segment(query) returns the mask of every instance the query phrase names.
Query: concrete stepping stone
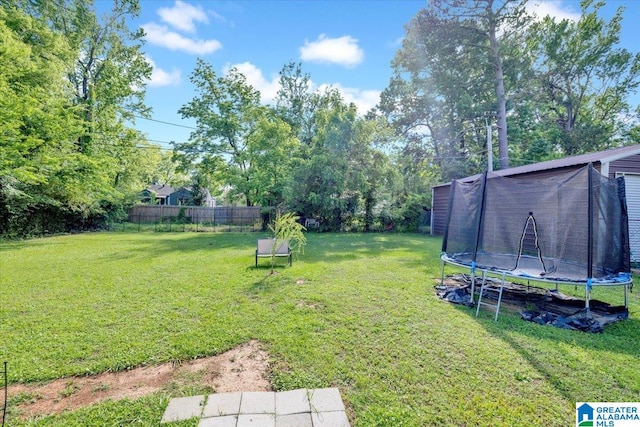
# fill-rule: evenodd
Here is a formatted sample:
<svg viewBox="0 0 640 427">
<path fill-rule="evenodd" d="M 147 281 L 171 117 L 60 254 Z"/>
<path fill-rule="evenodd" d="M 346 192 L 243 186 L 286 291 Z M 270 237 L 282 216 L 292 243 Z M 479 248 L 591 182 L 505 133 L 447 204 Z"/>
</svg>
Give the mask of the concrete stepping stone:
<svg viewBox="0 0 640 427">
<path fill-rule="evenodd" d="M 208 396 L 199 396 L 175 398 L 171 400 L 162 418 L 162 423 L 187 420 L 196 417 L 200 417 L 198 427 L 350 427 L 338 388 L 326 388 L 324 389 L 301 389 L 279 392 L 241 392 L 212 394 Z"/>
<path fill-rule="evenodd" d="M 276 427 L 276 421 L 275 414 L 243 414 L 239 415 L 236 427 Z"/>
<path fill-rule="evenodd" d="M 207 401 L 202 414 L 202 418 L 209 417 L 218 417 L 228 415 L 236 415 L 240 413 L 240 405 L 242 396 L 242 392 L 236 392 L 234 393 L 228 393 L 212 394 L 208 396 Z"/>
<path fill-rule="evenodd" d="M 240 407 L 240 414 L 275 414 L 275 392 L 243 392 Z"/>
<path fill-rule="evenodd" d="M 227 416 L 223 416 L 206 418 L 202 418 L 199 423 L 198 427 L 237 427 L 238 415 L 229 415 Z"/>
<path fill-rule="evenodd" d="M 275 394 L 275 411 L 276 415 L 284 415 L 310 412 L 309 395 L 307 389 L 298 389 L 289 391 L 279 392 Z"/>
<path fill-rule="evenodd" d="M 313 427 L 311 414 L 307 412 L 308 413 L 302 413 L 282 415 L 276 414 L 276 427 Z"/>
<path fill-rule="evenodd" d="M 332 411 L 328 412 L 312 412 L 311 415 L 312 419 L 313 427 L 350 427 L 348 419 L 344 411 Z"/>
<path fill-rule="evenodd" d="M 166 410 L 162 418 L 161 423 L 186 420 L 190 419 L 194 417 L 199 417 L 202 413 L 205 396 L 198 396 L 184 397 L 171 399 Z"/>
<path fill-rule="evenodd" d="M 344 411 L 345 409 L 338 388 L 326 388 L 324 389 L 313 389 L 309 391 L 309 397 L 311 408 L 311 412 L 340 411 Z"/>
</svg>

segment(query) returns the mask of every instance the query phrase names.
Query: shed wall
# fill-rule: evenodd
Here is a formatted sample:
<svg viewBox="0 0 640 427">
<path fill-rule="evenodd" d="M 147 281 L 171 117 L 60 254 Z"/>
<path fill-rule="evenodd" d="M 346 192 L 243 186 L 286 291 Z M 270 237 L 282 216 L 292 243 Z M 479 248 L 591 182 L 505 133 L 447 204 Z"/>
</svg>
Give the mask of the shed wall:
<svg viewBox="0 0 640 427">
<path fill-rule="evenodd" d="M 432 207 L 432 213 L 431 235 L 443 236 L 445 231 L 447 218 L 450 190 L 450 184 L 445 185 L 433 188 Z"/>
<path fill-rule="evenodd" d="M 626 173 L 631 173 L 640 174 L 640 154 L 638 154 L 614 161 L 610 163 L 609 170 L 609 178 L 615 178 L 617 173 L 621 174 Z"/>
</svg>

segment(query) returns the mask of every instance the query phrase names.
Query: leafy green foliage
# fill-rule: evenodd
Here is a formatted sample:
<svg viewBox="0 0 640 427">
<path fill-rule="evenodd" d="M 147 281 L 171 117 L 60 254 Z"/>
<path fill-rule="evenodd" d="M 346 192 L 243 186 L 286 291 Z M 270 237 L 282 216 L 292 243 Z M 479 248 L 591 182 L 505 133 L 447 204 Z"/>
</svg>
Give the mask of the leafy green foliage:
<svg viewBox="0 0 640 427">
<path fill-rule="evenodd" d="M 145 183 L 146 173 L 152 166 L 138 146 L 143 143 L 140 134 L 124 125 L 132 113 L 143 113 L 147 110 L 142 103 L 145 80 L 150 76 L 150 69 L 140 50 L 142 33 L 128 31 L 126 19 L 137 14 L 137 1 L 115 1 L 111 15 L 99 18 L 95 14 L 92 4 L 82 1 L 38 2 L 7 0 L 0 11 L 0 112 L 3 116 L 0 132 L 3 136 L 0 156 L 0 235 L 20 236 L 95 227 L 120 214 Z"/>
<path fill-rule="evenodd" d="M 273 247 L 277 247 L 280 242 L 288 241 L 290 247 L 293 252 L 301 252 L 306 244 L 306 238 L 303 232 L 306 228 L 299 223 L 300 217 L 292 213 L 286 213 L 282 214 L 278 212 L 272 224 L 269 224 L 269 229 L 273 234 L 275 243 Z"/>
<path fill-rule="evenodd" d="M 486 124 L 495 121 L 492 133 L 497 135 L 498 145 L 497 167 L 515 166 L 634 143 L 637 115 L 629 101 L 640 85 L 640 55 L 618 47 L 624 9 L 620 7 L 609 21 L 601 17 L 603 2 L 581 1 L 582 13 L 579 21 L 559 20 L 548 16 L 535 20 L 526 13 L 525 2 L 508 0 L 467 2 L 452 0 L 433 0 L 408 23 L 402 48 L 397 51 L 393 64 L 394 74 L 387 88 L 382 94 L 379 108 L 394 126 L 401 140 L 401 155 L 430 170 L 442 182 L 480 172 L 487 168 Z"/>
<path fill-rule="evenodd" d="M 461 156 L 465 161 L 476 156 L 486 159 L 486 138 L 474 138 L 473 130 L 487 124 L 487 120 L 496 121 L 499 151 L 499 163 L 503 169 L 509 166 L 507 146 L 507 101 L 512 95 L 517 75 L 522 71 L 520 67 L 505 69 L 504 64 L 508 59 L 510 44 L 516 44 L 527 25 L 523 2 L 512 0 L 465 2 L 453 0 L 433 0 L 407 24 L 405 39 L 393 62 L 394 76 L 381 98 L 381 109 L 411 143 L 428 147 L 427 153 L 441 169 Z"/>
<path fill-rule="evenodd" d="M 548 17 L 533 25 L 529 34 L 529 48 L 539 59 L 536 72 L 537 83 L 535 97 L 537 101 L 540 126 L 552 130 L 545 135 L 556 151 L 570 155 L 607 148 L 621 139 L 620 129 L 624 129 L 626 118 L 630 111 L 629 96 L 640 87 L 640 54 L 633 54 L 625 49 L 617 48 L 621 27 L 623 9 L 619 8 L 609 22 L 598 16 L 603 2 L 586 1 L 581 3 L 582 13 L 579 21 L 559 20 Z"/>
<path fill-rule="evenodd" d="M 335 89 L 321 93 L 309 91 L 308 76 L 302 74 L 301 69 L 290 64 L 281 73 L 281 88 L 277 113 L 292 124 L 292 129 L 299 133 L 299 139 L 303 141 L 299 158 L 294 162 L 289 181 L 284 194 L 287 207 L 305 217 L 319 219 L 322 228 L 330 230 L 372 229 L 376 211 L 392 193 L 389 189 L 393 174 L 388 155 L 385 150 L 393 136 L 390 128 L 385 121 L 373 114 L 365 118 L 358 116 L 355 105 L 347 105 Z"/>
<path fill-rule="evenodd" d="M 215 176 L 215 180 L 229 186 L 234 194 L 243 196 L 247 205 L 262 204 L 279 204 L 282 200 L 282 189 L 292 156 L 296 153 L 298 142 L 291 134 L 288 125 L 260 104 L 260 94 L 246 82 L 246 78 L 234 68 L 225 76 L 218 76 L 209 64 L 200 59 L 190 79 L 198 91 L 196 97 L 179 110 L 183 117 L 196 118 L 198 127 L 189 141 L 176 147 L 183 162 L 192 163 L 199 160 L 201 171 Z"/>
</svg>

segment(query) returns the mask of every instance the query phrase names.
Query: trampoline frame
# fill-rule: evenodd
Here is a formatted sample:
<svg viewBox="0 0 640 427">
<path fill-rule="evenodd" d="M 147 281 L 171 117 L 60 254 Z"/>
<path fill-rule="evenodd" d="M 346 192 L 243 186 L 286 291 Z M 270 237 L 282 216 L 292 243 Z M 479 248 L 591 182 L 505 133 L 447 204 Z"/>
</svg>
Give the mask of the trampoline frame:
<svg viewBox="0 0 640 427">
<path fill-rule="evenodd" d="M 546 283 L 554 283 L 557 291 L 559 285 L 565 285 L 584 286 L 585 292 L 585 309 L 588 315 L 590 309 L 589 302 L 591 298 L 591 288 L 595 286 L 623 286 L 624 290 L 624 307 L 628 309 L 629 292 L 633 283 L 631 274 L 627 280 L 615 281 L 595 281 L 587 279 L 578 281 L 577 280 L 548 279 L 543 277 L 539 277 L 517 274 L 510 270 L 487 268 L 461 263 L 450 257 L 446 253 L 442 253 L 440 258 L 442 263 L 441 280 L 441 285 L 444 284 L 445 263 L 459 267 L 470 269 L 471 281 L 471 303 L 475 304 L 475 288 L 476 270 L 482 271 L 482 285 L 485 282 L 487 275 L 498 276 L 501 280 L 501 290 L 504 285 L 506 277 L 523 280 Z M 499 310 L 501 291 L 496 311 L 495 320 L 497 320 Z M 476 312 L 476 317 L 479 310 L 479 303 Z"/>
<path fill-rule="evenodd" d="M 513 193 L 514 188 L 502 188 L 504 182 L 491 180 L 498 177 L 486 172 L 465 190 L 460 186 L 460 196 L 456 197 L 459 182 L 454 180 L 451 185 L 447 221 L 442 246 L 441 258 L 442 264 L 441 285 L 443 285 L 445 264 L 471 269 L 471 304 L 475 303 L 476 271 L 482 271 L 482 283 L 478 300 L 478 313 L 480 304 L 496 306 L 496 321 L 506 277 L 529 281 L 555 284 L 556 291 L 559 285 L 584 286 L 586 316 L 590 315 L 591 290 L 595 286 L 622 286 L 624 290 L 624 307 L 628 309 L 628 294 L 633 284 L 630 268 L 630 259 L 626 201 L 624 197 L 624 178 L 616 178 L 615 183 L 607 177 L 602 178 L 591 162 L 583 168 L 568 172 L 554 181 L 556 199 L 564 187 L 559 185 L 577 178 L 578 188 L 568 187 L 569 202 L 580 195 L 582 214 L 580 225 L 586 225 L 586 234 L 573 227 L 574 233 L 580 231 L 581 243 L 579 253 L 567 254 L 551 251 L 545 258 L 539 244 L 538 228 L 533 212 L 537 203 L 543 199 L 520 200 L 521 209 L 528 207 L 528 217 L 519 239 L 519 248 L 514 247 L 515 230 L 512 220 L 508 227 L 498 228 L 494 225 L 486 228 L 487 200 L 491 196 L 493 219 L 500 215 L 500 211 L 496 212 L 496 189 Z M 618 240 L 612 259 L 604 260 L 611 248 L 603 246 L 594 237 L 595 228 L 594 221 L 619 221 L 618 228 L 604 228 L 601 232 L 613 233 Z M 500 292 L 497 305 L 481 303 L 487 275 L 501 276 Z M 518 268 L 523 257 L 525 238 L 528 231 L 533 234 L 535 248 L 529 248 L 526 252 L 536 252 L 541 268 Z M 509 233 L 510 239 L 503 245 L 496 245 L 491 241 L 484 245 L 486 229 L 490 231 L 492 236 L 501 231 Z M 516 256 L 514 264 L 499 263 L 497 256 Z M 558 216 L 567 217 L 568 212 L 556 211 L 556 223 Z M 471 255 L 470 259 L 456 259 L 467 255 Z M 495 258 L 482 260 L 479 256 L 486 256 Z M 546 260 L 552 261 L 549 269 L 545 264 Z M 456 221 L 451 225 L 454 209 Z M 461 233 L 472 238 L 461 239 Z M 603 184 L 607 185 L 603 191 L 599 190 Z M 450 236 L 451 226 L 456 231 Z M 603 214 L 612 211 L 611 217 Z M 584 197 L 585 188 L 588 194 Z"/>
</svg>

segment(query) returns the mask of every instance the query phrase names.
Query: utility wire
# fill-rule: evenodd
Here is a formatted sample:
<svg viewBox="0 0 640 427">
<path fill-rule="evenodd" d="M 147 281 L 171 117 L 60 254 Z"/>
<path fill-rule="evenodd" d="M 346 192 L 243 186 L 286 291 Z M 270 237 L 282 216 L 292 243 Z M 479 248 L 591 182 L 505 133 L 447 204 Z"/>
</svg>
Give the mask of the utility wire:
<svg viewBox="0 0 640 427">
<path fill-rule="evenodd" d="M 173 123 L 155 119 L 149 118 L 148 118 L 134 114 L 133 113 L 133 117 L 141 119 L 150 121 L 164 124 L 173 126 L 178 127 L 194 130 L 197 130 L 197 128 L 190 126 Z"/>
<path fill-rule="evenodd" d="M 163 141 L 146 138 L 145 137 L 146 141 L 151 142 L 163 144 L 171 145 L 175 144 L 175 141 Z"/>
</svg>

